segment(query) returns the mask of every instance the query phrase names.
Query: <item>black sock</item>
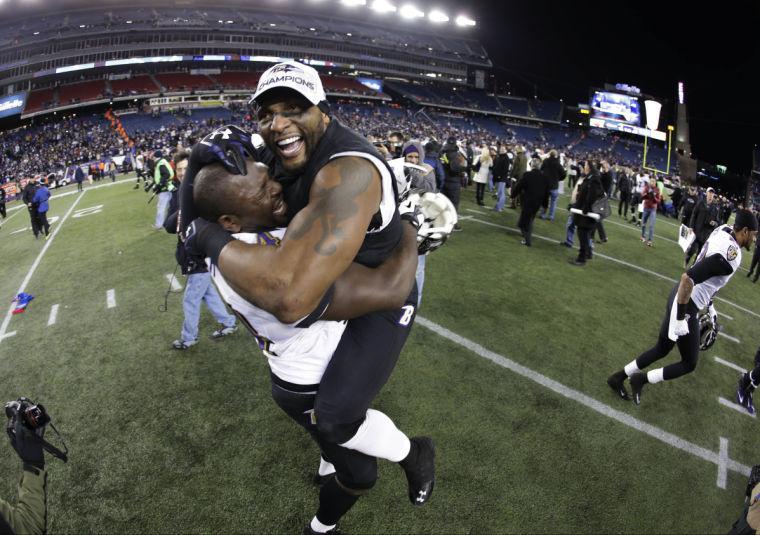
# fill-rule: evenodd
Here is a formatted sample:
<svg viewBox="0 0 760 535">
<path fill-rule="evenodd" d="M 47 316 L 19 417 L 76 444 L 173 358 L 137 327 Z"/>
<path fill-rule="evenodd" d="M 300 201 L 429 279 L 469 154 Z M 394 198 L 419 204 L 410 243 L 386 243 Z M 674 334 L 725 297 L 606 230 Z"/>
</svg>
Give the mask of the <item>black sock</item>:
<svg viewBox="0 0 760 535">
<path fill-rule="evenodd" d="M 347 513 L 359 498 L 359 494 L 351 494 L 342 488 L 337 481 L 337 478 L 332 478 L 322 486 L 320 491 L 319 506 L 316 516 L 321 523 L 329 526 L 337 524 L 341 517 Z"/>
<path fill-rule="evenodd" d="M 419 447 L 415 440 L 410 440 L 410 450 L 407 456 L 403 460 L 398 463 L 405 471 L 412 467 L 416 466 L 419 454 Z"/>
</svg>

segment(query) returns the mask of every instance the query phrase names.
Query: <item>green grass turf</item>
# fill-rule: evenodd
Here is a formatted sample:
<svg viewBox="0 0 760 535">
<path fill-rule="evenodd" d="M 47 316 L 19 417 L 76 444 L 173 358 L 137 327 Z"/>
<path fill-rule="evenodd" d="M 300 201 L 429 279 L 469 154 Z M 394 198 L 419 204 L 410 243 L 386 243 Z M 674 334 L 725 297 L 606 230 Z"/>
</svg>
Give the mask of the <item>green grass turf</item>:
<svg viewBox="0 0 760 535">
<path fill-rule="evenodd" d="M 183 353 L 168 349 L 182 327 L 181 293 L 170 294 L 168 312 L 159 312 L 173 263 L 174 237 L 151 229 L 156 206 L 128 183 L 85 192 L 75 210 L 103 204 L 103 212 L 65 221 L 26 289 L 37 296 L 24 314 L 13 318 L 8 329 L 18 334 L 0 342 L 0 397 L 29 396 L 45 404 L 67 440 L 72 455 L 68 465 L 49 460 L 50 532 L 208 533 L 221 532 L 297 533 L 315 512 L 318 491 L 309 483 L 318 462 L 317 447 L 270 401 L 267 363 L 244 331 L 216 343 L 207 337 L 216 326 L 206 311 L 202 314 L 200 344 Z M 409 506 L 402 470 L 381 461 L 379 483 L 344 519 L 340 527 L 350 533 L 696 533 L 725 533 L 741 509 L 745 477 L 729 471 L 727 490 L 716 487 L 717 467 L 623 425 L 477 356 L 421 326 L 415 327 L 393 376 L 374 404 L 411 435 L 431 434 L 439 445 L 435 497 L 422 509 Z M 696 372 L 675 382 L 647 387 L 641 407 L 615 399 L 604 380 L 654 342 L 672 283 L 598 257 L 581 270 L 565 263 L 573 253 L 555 243 L 564 235 L 564 211 L 554 223 L 536 221 L 535 232 L 553 239 L 522 248 L 517 234 L 487 224 L 516 227 L 515 211 L 495 214 L 476 206 L 469 191 L 464 193 L 461 209 L 463 231 L 429 257 L 421 315 L 500 354 L 602 402 L 710 450 L 718 451 L 719 436 L 729 438 L 729 457 L 747 465 L 756 463 L 756 421 L 717 404 L 718 395 L 732 400 L 737 373 L 713 361 L 713 355 L 749 367 L 756 347 L 756 318 L 719 301 L 717 308 L 735 319 L 723 321 L 726 332 L 742 340 L 740 345 L 720 337 L 711 351 L 703 354 Z M 44 244 L 27 233 L 10 235 L 29 222 L 21 213 L 0 229 L 0 300 L 10 301 Z M 635 231 L 608 223 L 609 242 L 596 250 L 677 279 L 682 255 L 676 245 L 659 240 L 652 249 L 641 246 Z M 759 312 L 757 289 L 740 272 L 720 295 Z M 1 495 L 14 497 L 19 464 L 10 447 L 0 448 Z M 51 215 L 63 216 L 79 195 L 52 199 Z M 657 233 L 675 239 L 676 228 L 658 220 Z M 61 304 L 56 325 L 46 326 L 51 305 Z M 106 290 L 115 288 L 117 308 L 106 309 Z"/>
</svg>

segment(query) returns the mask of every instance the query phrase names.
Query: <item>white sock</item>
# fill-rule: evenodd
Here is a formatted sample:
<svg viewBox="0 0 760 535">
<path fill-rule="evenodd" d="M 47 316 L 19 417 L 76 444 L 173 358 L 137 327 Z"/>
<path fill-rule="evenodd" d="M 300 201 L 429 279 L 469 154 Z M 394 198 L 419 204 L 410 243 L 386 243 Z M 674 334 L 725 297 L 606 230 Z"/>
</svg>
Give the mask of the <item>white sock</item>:
<svg viewBox="0 0 760 535">
<path fill-rule="evenodd" d="M 330 463 L 324 460 L 324 458 L 320 456 L 320 464 L 318 470 L 318 476 L 325 476 L 336 472 L 335 467 Z"/>
<path fill-rule="evenodd" d="M 625 366 L 624 370 L 627 376 L 629 377 L 636 373 L 640 373 L 641 371 L 638 367 L 636 363 L 636 360 L 632 360 L 629 364 Z"/>
<path fill-rule="evenodd" d="M 340 446 L 360 452 L 370 456 L 384 459 L 394 462 L 401 462 L 410 452 L 410 442 L 407 436 L 398 429 L 390 418 L 382 412 L 372 409 L 367 409 L 365 420 L 352 438 Z"/>
<path fill-rule="evenodd" d="M 664 381 L 663 372 L 663 368 L 659 368 L 654 370 L 647 372 L 647 379 L 650 384 L 653 384 Z"/>
<path fill-rule="evenodd" d="M 318 520 L 316 516 L 312 520 L 310 524 L 311 529 L 316 532 L 321 533 L 326 533 L 333 528 L 337 525 L 332 525 L 330 526 L 323 524 Z"/>
</svg>

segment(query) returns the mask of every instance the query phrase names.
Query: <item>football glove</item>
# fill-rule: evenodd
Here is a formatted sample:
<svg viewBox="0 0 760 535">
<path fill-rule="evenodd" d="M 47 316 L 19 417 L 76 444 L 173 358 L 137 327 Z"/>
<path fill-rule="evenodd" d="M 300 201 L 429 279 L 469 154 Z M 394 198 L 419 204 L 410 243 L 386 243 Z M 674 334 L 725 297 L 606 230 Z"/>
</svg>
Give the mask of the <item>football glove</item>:
<svg viewBox="0 0 760 535">
<path fill-rule="evenodd" d="M 719 330 L 718 315 L 716 310 L 712 302 L 708 305 L 708 313 L 711 320 L 717 332 Z"/>
<path fill-rule="evenodd" d="M 425 222 L 425 217 L 420 207 L 420 195 L 417 193 L 410 193 L 407 197 L 398 207 L 399 213 L 402 219 L 412 224 L 418 233 L 420 229 Z"/>
<path fill-rule="evenodd" d="M 683 336 L 689 333 L 688 317 L 681 320 L 676 320 L 673 333 L 678 337 Z"/>
<path fill-rule="evenodd" d="M 420 196 L 419 204 L 425 219 L 418 232 L 418 254 L 426 254 L 435 250 L 444 244 L 451 233 L 458 219 L 455 207 L 447 197 L 440 193 L 426 192 Z"/>
</svg>

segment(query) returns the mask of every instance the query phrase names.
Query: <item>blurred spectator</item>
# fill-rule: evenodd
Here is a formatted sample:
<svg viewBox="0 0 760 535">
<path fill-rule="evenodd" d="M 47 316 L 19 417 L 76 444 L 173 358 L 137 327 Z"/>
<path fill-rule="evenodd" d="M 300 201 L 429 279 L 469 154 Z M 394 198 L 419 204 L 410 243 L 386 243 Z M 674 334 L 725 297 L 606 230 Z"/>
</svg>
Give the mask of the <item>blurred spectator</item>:
<svg viewBox="0 0 760 535">
<path fill-rule="evenodd" d="M 473 179 L 476 185 L 476 203 L 480 206 L 485 206 L 484 200 L 485 190 L 486 186 L 493 162 L 489 147 L 484 145 L 480 148 L 480 152 L 477 156 L 473 165 L 475 172 Z"/>
<path fill-rule="evenodd" d="M 581 266 L 585 265 L 586 261 L 592 258 L 592 252 L 590 246 L 590 233 L 597 223 L 594 218 L 584 215 L 591 212 L 593 204 L 604 195 L 604 193 L 599 174 L 596 166 L 593 162 L 586 161 L 584 165 L 584 170 L 585 178 L 579 187 L 576 202 L 574 207 L 582 211 L 583 215 L 574 214 L 573 219 L 578 231 L 579 247 L 579 251 L 578 258 L 569 261 L 576 265 Z"/>
<path fill-rule="evenodd" d="M 506 189 L 509 178 L 511 162 L 508 153 L 506 145 L 502 144 L 499 148 L 499 153 L 496 157 L 493 164 L 493 175 L 497 190 L 497 202 L 493 211 L 499 212 L 503 211 L 506 200 Z"/>
<path fill-rule="evenodd" d="M 641 231 L 641 240 L 643 243 L 646 239 L 646 245 L 651 247 L 654 234 L 654 230 L 658 205 L 660 204 L 662 197 L 655 178 L 651 177 L 648 184 L 644 187 L 643 198 L 644 207 Z M 646 236 L 647 225 L 649 227 L 648 234 L 648 239 Z"/>
<path fill-rule="evenodd" d="M 46 216 L 49 209 L 49 205 L 48 201 L 51 195 L 49 190 L 41 180 L 40 183 L 35 192 L 33 199 L 33 204 L 36 206 L 38 222 L 40 227 L 40 232 L 44 230 L 46 240 L 49 236 L 49 230 L 50 226 Z"/>
<path fill-rule="evenodd" d="M 454 137 L 448 137 L 446 144 L 442 148 L 443 154 L 441 158 L 445 176 L 442 192 L 452 203 L 458 212 L 462 183 L 466 169 L 466 161 L 464 155 L 461 153 Z M 457 231 L 461 231 L 461 227 L 458 222 L 453 229 Z"/>
<path fill-rule="evenodd" d="M 565 177 L 565 171 L 559 160 L 558 153 L 553 149 L 549 152 L 549 156 L 542 163 L 541 170 L 548 180 L 550 189 L 548 212 L 548 217 L 546 207 L 542 207 L 539 219 L 548 219 L 550 222 L 554 220 L 557 201 L 559 193 L 559 182 L 563 181 Z"/>
<path fill-rule="evenodd" d="M 531 170 L 524 173 L 522 177 L 516 184 L 512 190 L 512 197 L 520 195 L 522 208 L 518 223 L 520 229 L 523 237 L 521 244 L 528 246 L 532 246 L 532 232 L 533 222 L 540 207 L 545 203 L 546 199 L 550 194 L 551 183 L 549 178 L 542 172 L 541 167 L 542 163 L 540 158 L 533 158 L 531 161 Z"/>
<path fill-rule="evenodd" d="M 709 187 L 706 191 L 705 199 L 700 201 L 694 209 L 689 226 L 695 232 L 695 239 L 691 247 L 687 250 L 685 260 L 684 266 L 688 267 L 691 257 L 699 253 L 699 252 L 711 233 L 718 225 L 718 211 L 715 202 L 715 192 L 713 188 Z"/>
</svg>

